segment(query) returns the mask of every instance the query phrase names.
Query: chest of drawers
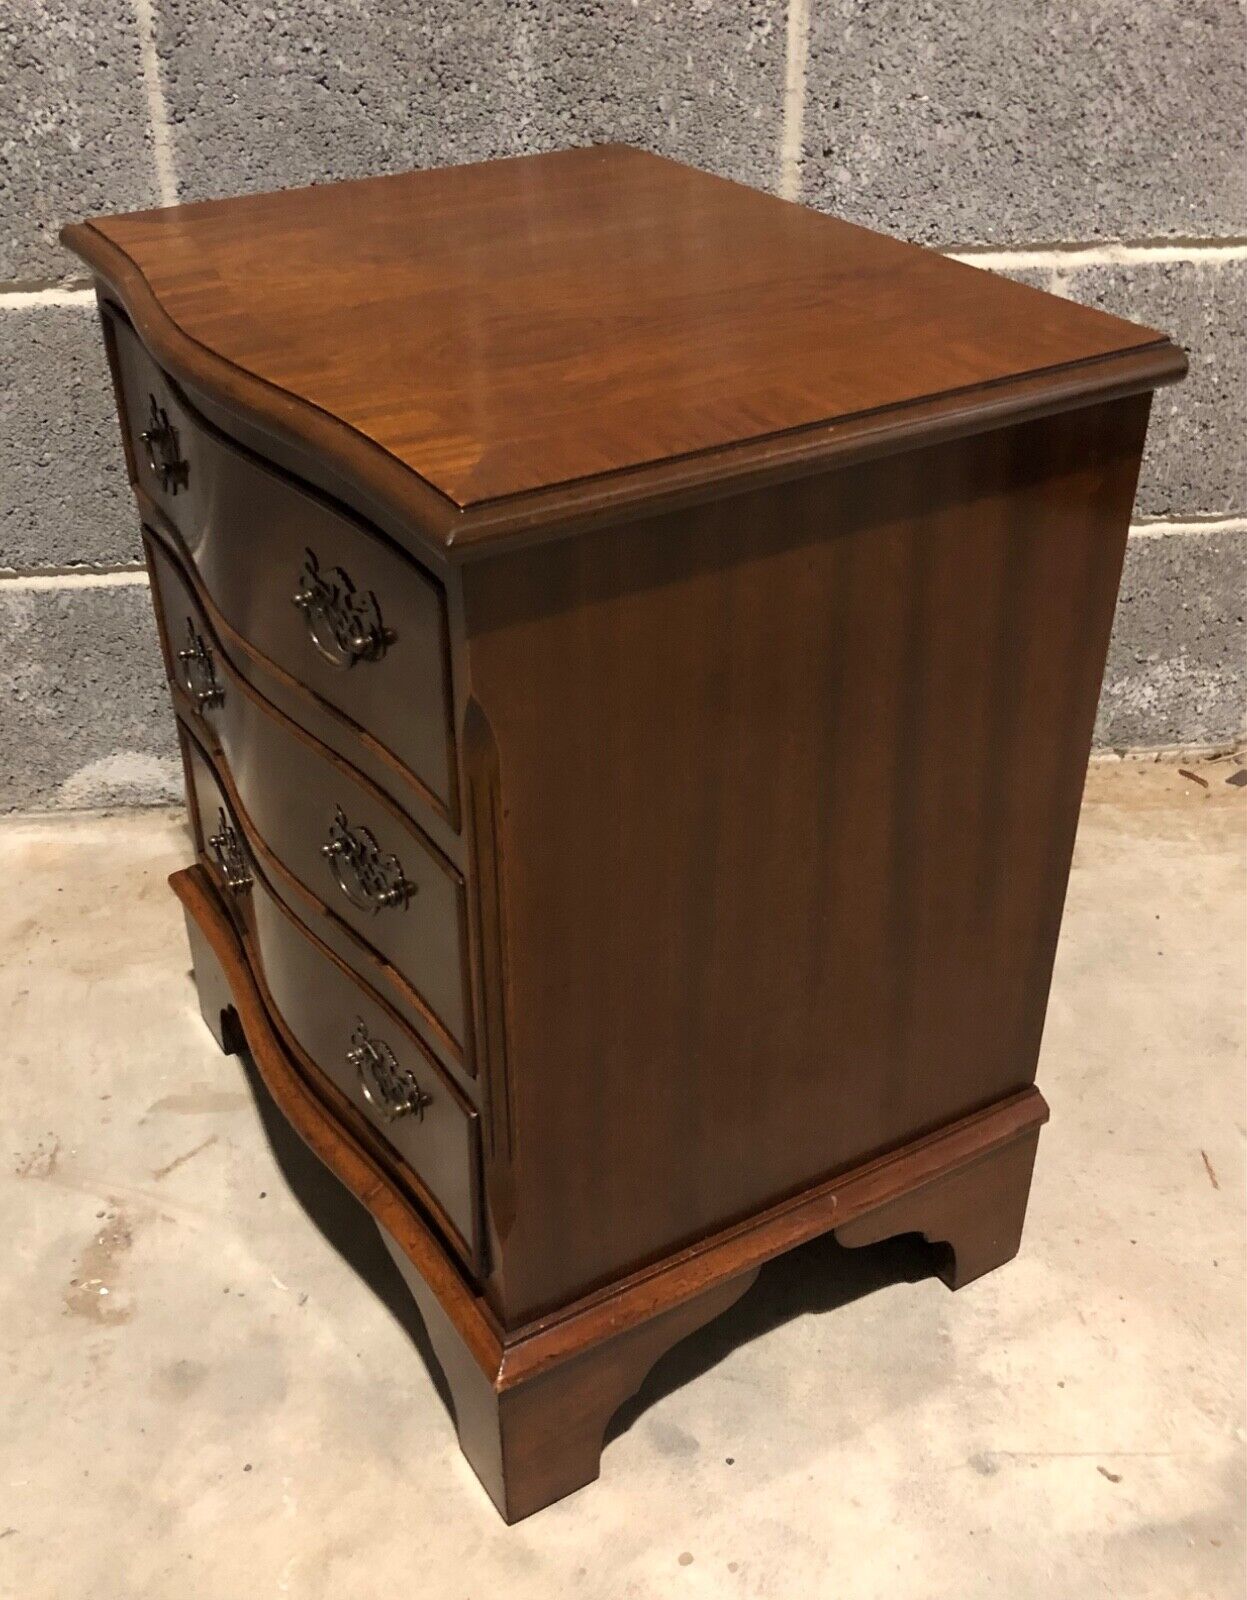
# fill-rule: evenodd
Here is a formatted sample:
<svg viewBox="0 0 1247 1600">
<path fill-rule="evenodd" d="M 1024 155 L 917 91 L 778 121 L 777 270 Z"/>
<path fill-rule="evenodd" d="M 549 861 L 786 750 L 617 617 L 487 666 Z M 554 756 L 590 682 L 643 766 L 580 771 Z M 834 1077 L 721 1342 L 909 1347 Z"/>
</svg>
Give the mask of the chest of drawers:
<svg viewBox="0 0 1247 1600">
<path fill-rule="evenodd" d="M 518 1519 L 595 1477 L 607 1421 L 664 1351 L 744 1293 L 765 1260 L 829 1230 L 849 1246 L 915 1230 L 942 1247 L 939 1270 L 957 1288 L 1016 1252 L 1045 1105 L 1033 1083 L 1080 796 L 1152 389 L 1182 376 L 1185 358 L 1164 336 L 630 149 L 583 150 L 102 219 L 64 230 L 95 276 L 186 771 L 197 858 L 171 881 L 186 911 L 201 1007 L 223 1048 L 248 1046 L 279 1107 L 376 1219 L 420 1306 L 451 1390 L 461 1445 L 505 1517 Z"/>
</svg>

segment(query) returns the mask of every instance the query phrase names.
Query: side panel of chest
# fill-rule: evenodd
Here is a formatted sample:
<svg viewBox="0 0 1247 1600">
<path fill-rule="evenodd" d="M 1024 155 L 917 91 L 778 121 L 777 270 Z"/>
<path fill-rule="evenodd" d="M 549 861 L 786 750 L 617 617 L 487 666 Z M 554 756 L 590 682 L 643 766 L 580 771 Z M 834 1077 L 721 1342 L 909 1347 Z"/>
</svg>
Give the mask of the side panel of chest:
<svg viewBox="0 0 1247 1600">
<path fill-rule="evenodd" d="M 507 1104 L 494 1103 L 494 1149 L 508 1151 L 515 1219 L 504 1243 L 509 1314 L 535 1312 L 846 1166 L 995 1100 L 1033 1080 L 1081 792 L 1148 407 L 1144 396 L 469 566 L 463 580 L 472 713 L 489 732 L 488 804 L 474 807 L 505 964 Z"/>
</svg>

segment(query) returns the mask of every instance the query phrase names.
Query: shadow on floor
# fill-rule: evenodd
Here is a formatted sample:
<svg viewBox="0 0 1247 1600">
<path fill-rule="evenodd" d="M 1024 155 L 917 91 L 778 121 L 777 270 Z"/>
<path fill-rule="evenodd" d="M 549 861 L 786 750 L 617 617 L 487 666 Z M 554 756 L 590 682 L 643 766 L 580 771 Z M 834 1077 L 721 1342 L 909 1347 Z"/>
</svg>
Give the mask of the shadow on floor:
<svg viewBox="0 0 1247 1600">
<path fill-rule="evenodd" d="M 660 1359 L 635 1395 L 618 1410 L 607 1429 L 606 1444 L 627 1431 L 654 1403 L 712 1369 L 736 1348 L 799 1316 L 827 1313 L 890 1284 L 919 1281 L 935 1274 L 942 1261 L 941 1247 L 933 1247 L 911 1234 L 859 1249 L 844 1249 L 829 1234 L 795 1249 L 764 1266 L 754 1286 L 721 1316 L 689 1336 Z M 453 1403 L 419 1311 L 368 1213 L 310 1150 L 274 1104 L 247 1050 L 238 1054 L 273 1155 L 295 1198 L 332 1248 L 362 1278 L 412 1339 L 448 1412 L 453 1415 Z"/>
<path fill-rule="evenodd" d="M 308 1147 L 273 1101 L 248 1051 L 244 1048 L 236 1054 L 256 1104 L 266 1138 L 278 1166 L 296 1200 L 331 1247 L 368 1286 L 412 1340 L 448 1413 L 454 1415 L 450 1393 L 417 1307 L 369 1213 Z"/>
<path fill-rule="evenodd" d="M 917 1235 L 909 1234 L 863 1248 L 847 1249 L 826 1234 L 764 1265 L 752 1289 L 720 1316 L 688 1337 L 659 1360 L 634 1396 L 617 1411 L 606 1431 L 607 1444 L 625 1432 L 656 1402 L 709 1371 L 737 1348 L 800 1316 L 830 1312 L 876 1290 L 897 1283 L 913 1283 L 934 1275 L 942 1263 L 942 1247 L 929 1245 Z"/>
</svg>

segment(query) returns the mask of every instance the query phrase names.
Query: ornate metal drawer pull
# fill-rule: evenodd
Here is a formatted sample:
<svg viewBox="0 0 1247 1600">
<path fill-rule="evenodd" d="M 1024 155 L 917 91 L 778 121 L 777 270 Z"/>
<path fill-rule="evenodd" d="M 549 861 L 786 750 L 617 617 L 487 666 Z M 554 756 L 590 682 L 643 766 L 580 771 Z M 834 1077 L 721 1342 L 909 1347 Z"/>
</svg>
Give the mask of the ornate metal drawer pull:
<svg viewBox="0 0 1247 1600">
<path fill-rule="evenodd" d="M 189 463 L 180 455 L 178 431 L 154 395 L 149 395 L 150 409 L 147 429 L 140 434 L 140 439 L 145 448 L 148 465 L 153 475 L 158 479 L 163 490 L 173 496 L 188 483 Z"/>
<path fill-rule="evenodd" d="M 218 831 L 209 838 L 208 843 L 226 887 L 236 894 L 251 888 L 252 881 L 238 834 L 221 808 L 219 812 Z"/>
<path fill-rule="evenodd" d="M 210 648 L 202 636 L 195 628 L 193 620 L 190 616 L 186 620 L 188 644 L 176 654 L 183 667 L 182 676 L 183 684 L 197 711 L 201 714 L 207 709 L 224 703 L 224 691 L 217 681 L 213 656 Z"/>
<path fill-rule="evenodd" d="M 352 828 L 341 808 L 337 806 L 328 841 L 320 847 L 323 855 L 328 861 L 338 886 L 349 901 L 359 909 L 375 913 L 384 908 L 404 908 L 418 886 L 405 878 L 400 862 L 394 854 L 383 854 L 371 831 L 362 826 Z"/>
<path fill-rule="evenodd" d="M 401 1067 L 389 1046 L 381 1040 L 371 1036 L 362 1020 L 357 1019 L 346 1060 L 356 1069 L 362 1094 L 370 1106 L 389 1122 L 410 1114 L 422 1121 L 425 1108 L 432 1103 L 432 1097 L 422 1089 L 411 1072 Z"/>
<path fill-rule="evenodd" d="M 347 670 L 358 661 L 377 661 L 384 655 L 393 635 L 383 624 L 375 594 L 358 592 L 350 578 L 340 566 L 323 573 L 315 554 L 309 547 L 299 576 L 298 587 L 292 598 L 293 604 L 303 613 L 312 642 L 320 654 L 334 666 Z"/>
</svg>

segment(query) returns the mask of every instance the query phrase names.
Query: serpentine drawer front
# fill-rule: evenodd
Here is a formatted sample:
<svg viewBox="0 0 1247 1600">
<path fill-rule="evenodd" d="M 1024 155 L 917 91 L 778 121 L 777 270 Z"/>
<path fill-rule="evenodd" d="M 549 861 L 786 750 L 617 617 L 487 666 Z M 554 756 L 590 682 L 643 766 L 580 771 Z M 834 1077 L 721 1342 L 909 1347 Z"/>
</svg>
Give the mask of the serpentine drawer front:
<svg viewBox="0 0 1247 1600">
<path fill-rule="evenodd" d="M 362 1114 L 427 1189 L 442 1212 L 443 1229 L 468 1260 L 478 1265 L 477 1199 L 479 1184 L 476 1114 L 441 1071 L 431 1054 L 376 994 L 350 975 L 325 947 L 313 939 L 270 890 L 247 847 L 244 834 L 203 753 L 195 745 L 192 737 L 186 748 L 200 830 L 201 857 L 231 902 L 252 942 L 274 1012 L 306 1055 Z"/>
<path fill-rule="evenodd" d="M 249 826 L 282 866 L 356 936 L 375 962 L 388 966 L 415 991 L 426 1009 L 428 1021 L 457 1059 L 464 1055 L 467 1027 L 464 956 L 466 936 L 463 888 L 457 872 L 366 780 L 298 730 L 237 675 L 173 562 L 149 540 L 147 556 L 155 577 L 171 653 L 170 673 L 204 725 L 201 736 L 219 749 Z"/>
<path fill-rule="evenodd" d="M 202 421 L 142 348 L 124 319 L 107 312 L 132 460 L 141 487 L 171 525 L 224 623 L 259 654 L 310 688 L 402 766 L 431 804 L 450 814 L 454 795 L 444 599 L 440 586 L 364 524 L 332 508 L 318 495 L 275 473 Z"/>
<path fill-rule="evenodd" d="M 1162 334 L 639 151 L 607 146 L 94 219 L 61 235 L 94 272 L 201 848 L 171 882 L 186 914 L 200 1008 L 225 1051 L 246 1043 L 280 1110 L 374 1218 L 416 1300 L 450 1387 L 462 1448 L 506 1519 L 523 1517 L 594 1478 L 609 1418 L 665 1350 L 742 1295 L 765 1260 L 828 1231 L 849 1247 L 918 1232 L 952 1288 L 1004 1263 L 1018 1247 L 1045 1103 L 1034 1080 L 1092 730 L 1153 389 L 1183 374 L 1185 356 Z"/>
</svg>

